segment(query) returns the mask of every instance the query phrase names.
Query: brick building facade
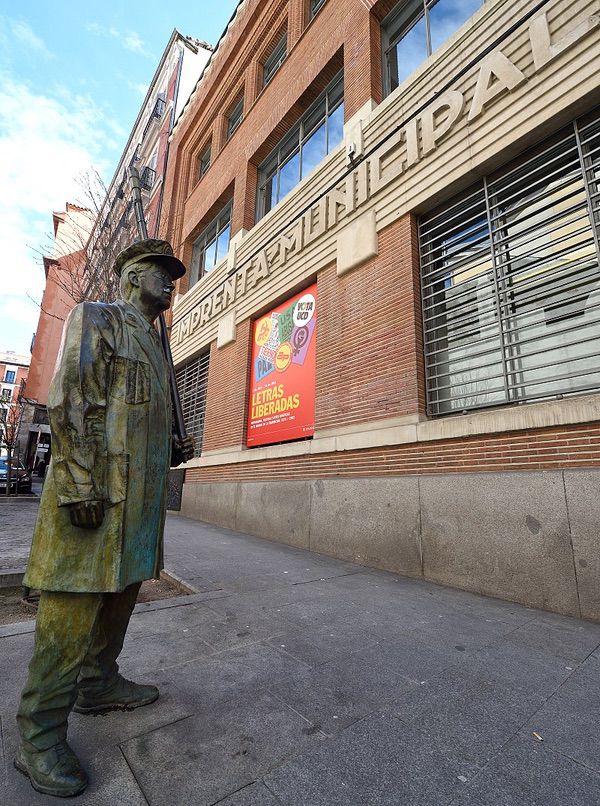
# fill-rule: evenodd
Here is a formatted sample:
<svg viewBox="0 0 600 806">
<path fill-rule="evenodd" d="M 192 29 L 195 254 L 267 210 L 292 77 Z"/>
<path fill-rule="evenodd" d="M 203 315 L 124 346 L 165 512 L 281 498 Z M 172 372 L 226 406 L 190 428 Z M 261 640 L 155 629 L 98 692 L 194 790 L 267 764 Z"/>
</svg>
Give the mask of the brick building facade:
<svg viewBox="0 0 600 806">
<path fill-rule="evenodd" d="M 2 351 L 0 355 L 0 446 L 4 454 L 5 448 L 2 436 L 8 420 L 8 432 L 17 433 L 17 440 L 14 446 L 15 453 L 22 459 L 25 455 L 24 450 L 27 440 L 27 412 L 24 417 L 23 406 L 21 400 L 23 391 L 28 377 L 30 361 L 29 356 L 24 356 L 11 351 Z M 17 423 L 19 424 L 18 431 L 14 430 Z"/>
<path fill-rule="evenodd" d="M 600 23 L 595 2 L 474 0 L 463 4 L 356 0 L 244 0 L 235 14 L 172 133 L 161 230 L 191 270 L 180 282 L 172 316 L 172 344 L 187 420 L 203 452 L 186 466 L 182 511 L 197 518 L 335 556 L 581 617 L 600 619 L 600 550 L 597 539 L 600 423 L 600 105 Z M 292 439 L 294 403 L 274 403 L 302 344 L 309 337 L 316 340 L 316 366 L 301 379 L 314 398 L 313 427 Z M 287 302 L 316 283 L 316 327 L 308 334 L 291 304 L 295 330 L 285 343 L 279 339 Z M 254 403 L 267 400 L 259 426 L 276 435 L 250 448 Z"/>
</svg>

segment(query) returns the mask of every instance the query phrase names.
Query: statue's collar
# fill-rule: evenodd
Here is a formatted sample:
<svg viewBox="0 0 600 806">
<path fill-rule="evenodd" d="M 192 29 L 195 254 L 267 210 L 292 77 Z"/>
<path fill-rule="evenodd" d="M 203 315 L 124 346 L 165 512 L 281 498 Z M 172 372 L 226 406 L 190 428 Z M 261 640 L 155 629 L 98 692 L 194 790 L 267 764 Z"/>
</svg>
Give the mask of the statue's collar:
<svg viewBox="0 0 600 806">
<path fill-rule="evenodd" d="M 153 324 L 148 322 L 135 306 L 123 299 L 118 299 L 116 303 L 122 310 L 124 315 L 125 320 L 128 324 L 142 328 L 148 332 L 154 331 L 155 335 L 157 332 Z"/>
</svg>

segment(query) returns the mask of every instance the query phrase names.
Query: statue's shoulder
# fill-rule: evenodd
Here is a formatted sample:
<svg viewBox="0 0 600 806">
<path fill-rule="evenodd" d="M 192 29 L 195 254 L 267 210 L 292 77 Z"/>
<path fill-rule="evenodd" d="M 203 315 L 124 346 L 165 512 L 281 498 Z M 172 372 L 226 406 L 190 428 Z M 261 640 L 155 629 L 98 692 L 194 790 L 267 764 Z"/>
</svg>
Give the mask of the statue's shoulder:
<svg viewBox="0 0 600 806">
<path fill-rule="evenodd" d="M 84 320 L 87 324 L 109 325 L 120 325 L 123 320 L 123 313 L 120 307 L 117 303 L 112 303 L 89 301 L 84 301 L 76 305 L 73 309 L 69 318 Z"/>
<path fill-rule="evenodd" d="M 118 303 L 111 303 L 84 301 L 76 305 L 69 315 L 66 324 L 67 339 L 82 338 L 85 333 L 91 338 L 95 338 L 92 334 L 112 345 L 118 342 L 121 337 L 124 325 L 123 313 Z"/>
</svg>

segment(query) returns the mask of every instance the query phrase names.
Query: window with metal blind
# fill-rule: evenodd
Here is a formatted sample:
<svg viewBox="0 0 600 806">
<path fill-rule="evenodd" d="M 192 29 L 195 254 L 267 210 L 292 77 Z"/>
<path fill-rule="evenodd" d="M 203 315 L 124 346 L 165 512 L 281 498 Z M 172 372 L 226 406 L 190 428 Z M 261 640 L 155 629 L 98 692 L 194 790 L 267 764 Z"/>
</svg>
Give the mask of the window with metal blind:
<svg viewBox="0 0 600 806">
<path fill-rule="evenodd" d="M 284 62 L 287 54 L 287 30 L 282 33 L 269 56 L 265 59 L 263 67 L 263 87 L 267 85 Z"/>
<path fill-rule="evenodd" d="M 195 444 L 195 456 L 199 456 L 201 452 L 205 414 L 209 364 L 209 354 L 208 352 L 176 369 L 177 384 L 180 396 L 186 430 L 189 436 L 193 437 Z"/>
<path fill-rule="evenodd" d="M 210 140 L 201 153 L 198 159 L 198 179 L 201 179 L 207 172 L 210 166 L 211 162 L 211 142 Z"/>
<path fill-rule="evenodd" d="M 326 0 L 310 0 L 309 7 L 309 20 L 313 19 L 324 4 Z"/>
<path fill-rule="evenodd" d="M 577 122 L 493 177 L 486 178 L 464 195 L 429 214 L 420 221 L 421 272 L 428 410 L 433 415 L 600 389 L 600 211 L 600 110 L 593 117 Z"/>
<path fill-rule="evenodd" d="M 227 118 L 226 139 L 228 140 L 238 128 L 242 121 L 243 115 L 244 97 L 242 95 L 231 108 L 226 117 Z"/>
</svg>

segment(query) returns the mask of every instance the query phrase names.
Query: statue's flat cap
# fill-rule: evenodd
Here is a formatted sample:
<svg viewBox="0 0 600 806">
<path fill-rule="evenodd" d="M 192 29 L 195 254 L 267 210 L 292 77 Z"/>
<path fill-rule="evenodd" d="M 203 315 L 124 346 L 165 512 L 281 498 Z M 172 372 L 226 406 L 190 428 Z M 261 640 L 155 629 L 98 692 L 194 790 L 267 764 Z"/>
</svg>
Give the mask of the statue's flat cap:
<svg viewBox="0 0 600 806">
<path fill-rule="evenodd" d="M 178 279 L 186 273 L 186 269 L 183 263 L 173 255 L 173 249 L 168 241 L 157 239 L 145 239 L 132 244 L 118 254 L 112 269 L 120 276 L 125 269 L 139 262 L 150 260 L 165 267 L 173 279 Z"/>
</svg>

